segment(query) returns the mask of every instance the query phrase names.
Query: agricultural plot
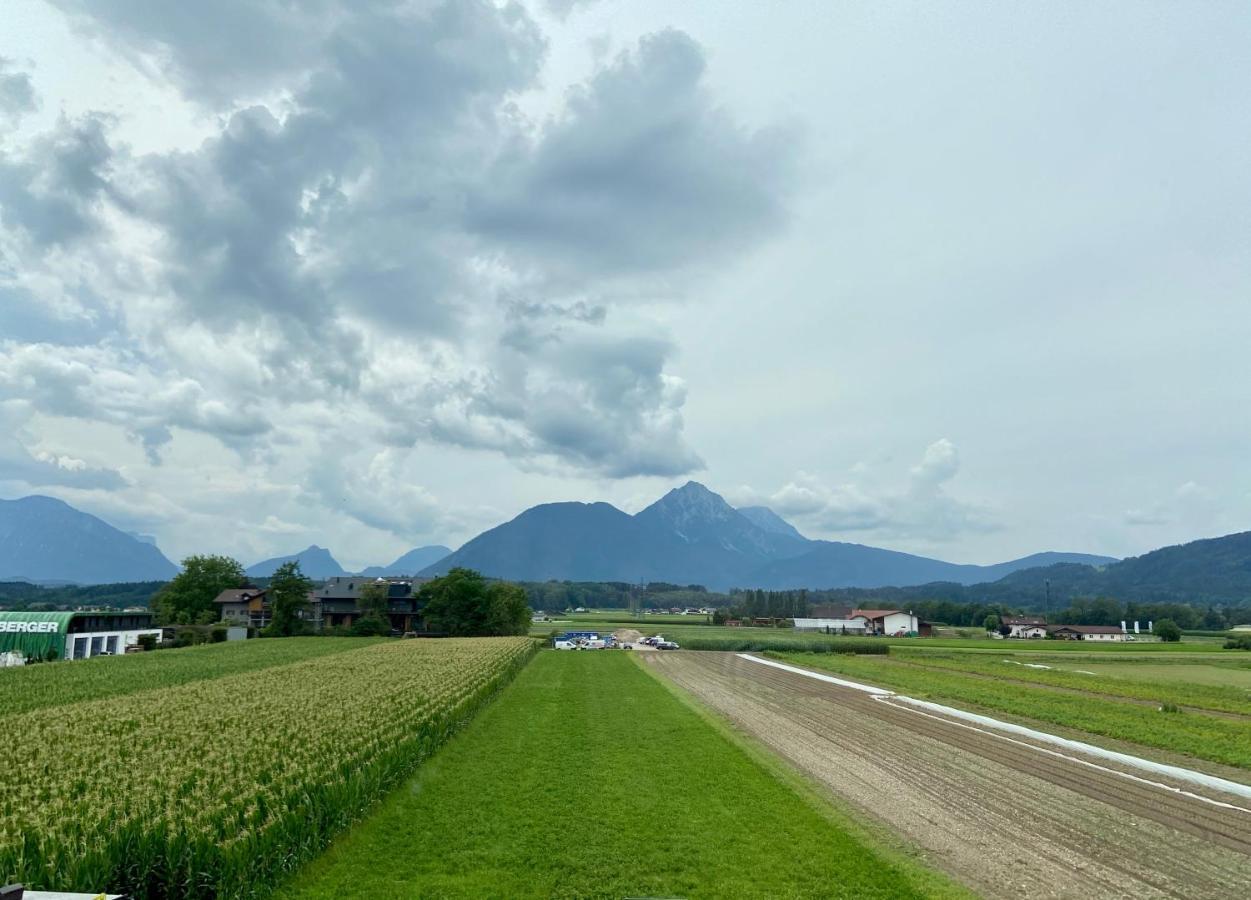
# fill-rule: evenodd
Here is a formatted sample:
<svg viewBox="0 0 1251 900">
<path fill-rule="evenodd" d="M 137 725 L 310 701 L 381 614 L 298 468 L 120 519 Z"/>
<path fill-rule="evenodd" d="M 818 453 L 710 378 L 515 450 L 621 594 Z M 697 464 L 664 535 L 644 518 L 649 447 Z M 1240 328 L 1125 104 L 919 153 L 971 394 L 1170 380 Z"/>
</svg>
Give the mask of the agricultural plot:
<svg viewBox="0 0 1251 900">
<path fill-rule="evenodd" d="M 1089 655 L 1056 654 L 1052 656 L 976 655 L 961 653 L 912 653 L 896 647 L 891 660 L 897 663 L 982 676 L 1001 680 L 1053 686 L 1088 693 L 1212 711 L 1220 711 L 1251 716 L 1251 662 L 1223 657 L 1208 657 L 1201 662 L 1186 658 L 1124 659 L 1116 656 L 1116 662 L 1108 662 L 1108 657 L 1097 653 Z"/>
<path fill-rule="evenodd" d="M 531 656 L 535 644 L 527 638 L 389 642 L 238 674 L 21 713 L 4 719 L 5 730 L 21 739 L 0 744 L 0 771 L 7 773 L 0 794 L 0 880 L 59 890 L 123 890 L 137 897 L 227 898 L 261 896 L 276 877 L 317 851 L 334 834 L 354 820 L 437 747 Z M 67 675 L 80 664 L 64 664 Z"/>
<path fill-rule="evenodd" d="M 1140 682 L 1115 683 L 1105 679 L 1097 694 L 1091 681 L 1073 681 L 1085 677 L 1075 672 L 1050 672 L 980 656 L 929 659 L 929 655 L 893 654 L 889 658 L 785 653 L 771 654 L 790 663 L 837 673 L 918 697 L 988 711 L 1017 720 L 1061 726 L 1223 764 L 1251 770 L 1251 706 L 1234 693 L 1158 683 L 1152 687 Z M 1087 690 L 1071 689 L 1071 684 L 1082 684 Z M 1179 700 L 1191 706 L 1182 710 Z"/>
<path fill-rule="evenodd" d="M 0 718 L 25 712 L 221 677 L 264 669 L 360 648 L 378 642 L 378 638 L 329 638 L 307 637 L 280 640 L 256 640 L 209 644 L 178 649 L 75 661 L 71 664 L 43 664 L 0 670 Z"/>
<path fill-rule="evenodd" d="M 631 654 L 543 652 L 496 701 L 372 815 L 299 874 L 279 894 L 285 899 L 417 897 L 751 897 L 898 898 L 953 895 L 951 883 L 851 832 L 841 816 L 817 798 L 793 789 L 794 775 L 753 756 L 641 668 Z"/>
<path fill-rule="evenodd" d="M 882 637 L 859 637 L 795 631 L 789 628 L 716 626 L 701 622 L 699 617 L 609 617 L 592 614 L 580 614 L 561 618 L 552 622 L 533 623 L 530 634 L 541 637 L 567 630 L 596 630 L 609 632 L 621 628 L 633 628 L 648 634 L 660 633 L 692 649 L 725 650 L 742 650 L 786 644 L 802 648 L 837 642 L 845 645 L 860 642 L 870 646 L 1000 653 L 1104 653 L 1133 656 L 1203 654 L 1231 655 L 1220 643 L 1205 639 L 1188 638 L 1178 643 L 1147 641 L 1096 644 L 1077 641 L 1013 641 L 951 637 L 900 638 Z"/>
<path fill-rule="evenodd" d="M 1033 739 L 971 724 L 943 713 L 785 671 L 729 653 L 644 654 L 638 658 L 716 710 L 865 815 L 885 824 L 926 853 L 930 862 L 954 876 L 982 897 L 1018 900 L 1099 900 L 1117 898 L 1245 898 L 1251 871 L 1251 802 L 1239 791 L 1230 792 Z M 887 658 L 796 655 L 800 665 L 823 663 L 887 667 Z"/>
</svg>

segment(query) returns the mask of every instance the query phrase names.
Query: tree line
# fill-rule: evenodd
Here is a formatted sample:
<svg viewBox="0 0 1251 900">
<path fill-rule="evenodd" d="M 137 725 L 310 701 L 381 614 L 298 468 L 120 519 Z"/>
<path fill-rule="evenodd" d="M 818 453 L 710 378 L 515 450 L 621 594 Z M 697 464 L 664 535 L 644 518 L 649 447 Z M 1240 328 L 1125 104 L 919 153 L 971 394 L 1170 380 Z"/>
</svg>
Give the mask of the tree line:
<svg viewBox="0 0 1251 900">
<path fill-rule="evenodd" d="M 485 578 L 476 571 L 459 567 L 418 587 L 417 606 L 430 632 L 458 636 L 527 634 L 532 616 L 525 592 L 519 585 Z M 210 625 L 218 622 L 221 614 L 214 601 L 223 591 L 248 587 L 250 582 L 240 562 L 227 556 L 203 555 L 186 557 L 182 562 L 182 571 L 156 594 L 150 605 L 158 625 Z M 264 583 L 271 622 L 262 632 L 265 637 L 284 637 L 311 633 L 313 627 L 306 617 L 315 583 L 302 572 L 297 560 L 280 566 Z M 356 604 L 360 615 L 347 629 L 327 630 L 328 634 L 391 635 L 389 582 L 368 582 L 363 585 Z"/>
</svg>

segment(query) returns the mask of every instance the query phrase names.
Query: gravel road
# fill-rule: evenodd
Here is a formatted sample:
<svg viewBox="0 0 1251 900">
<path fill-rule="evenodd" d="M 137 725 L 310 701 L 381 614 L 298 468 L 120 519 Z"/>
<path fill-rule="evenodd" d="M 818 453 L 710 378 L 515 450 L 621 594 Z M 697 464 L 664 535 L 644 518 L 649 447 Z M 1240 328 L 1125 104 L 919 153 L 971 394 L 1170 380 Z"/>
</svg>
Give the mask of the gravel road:
<svg viewBox="0 0 1251 900">
<path fill-rule="evenodd" d="M 946 871 L 983 896 L 1010 898 L 1245 898 L 1251 896 L 1251 812 L 1219 806 L 1163 788 L 1124 778 L 1015 742 L 845 688 L 750 662 L 730 653 L 682 652 L 648 655 L 644 662 L 721 713 L 849 803 L 892 828 L 923 852 L 929 863 Z M 1175 787 L 1251 809 L 1246 800 L 1179 783 Z M 1103 760 L 1091 760 L 1109 769 L 1123 768 Z M 1152 775 L 1149 780 L 1169 784 L 1168 779 Z"/>
</svg>

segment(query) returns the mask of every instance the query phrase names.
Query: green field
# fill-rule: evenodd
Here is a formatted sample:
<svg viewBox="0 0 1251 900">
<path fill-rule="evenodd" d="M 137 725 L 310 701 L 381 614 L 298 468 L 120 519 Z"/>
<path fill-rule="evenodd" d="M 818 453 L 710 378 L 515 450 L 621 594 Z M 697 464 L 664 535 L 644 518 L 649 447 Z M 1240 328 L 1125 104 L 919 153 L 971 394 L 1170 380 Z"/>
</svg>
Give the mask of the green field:
<svg viewBox="0 0 1251 900">
<path fill-rule="evenodd" d="M 567 615 L 554 622 L 533 624 L 531 635 L 543 637 L 569 630 L 597 630 L 607 632 L 630 627 L 646 635 L 661 634 L 685 646 L 692 640 L 741 642 L 756 641 L 787 641 L 799 646 L 818 644 L 835 639 L 843 641 L 865 641 L 873 644 L 926 649 L 981 651 L 999 653 L 1103 653 L 1126 654 L 1221 653 L 1233 656 L 1240 651 L 1224 651 L 1220 641 L 1204 637 L 1186 638 L 1176 643 L 1149 641 L 1098 643 L 1094 642 L 1049 640 L 1021 641 L 951 637 L 901 638 L 876 637 L 868 638 L 841 637 L 809 632 L 798 632 L 788 628 L 713 626 L 688 617 L 668 617 L 675 621 L 655 621 L 665 617 L 613 618 L 602 613 Z M 705 649 L 731 649 L 729 645 L 713 647 L 710 643 Z M 1251 653 L 1242 655 L 1251 660 Z"/>
<path fill-rule="evenodd" d="M 47 663 L 0 670 L 0 718 L 34 710 L 64 705 L 250 672 L 359 648 L 377 642 L 378 638 L 309 638 L 240 641 L 65 662 Z"/>
<path fill-rule="evenodd" d="M 1240 691 L 1244 700 L 1251 701 L 1251 662 L 1232 665 L 1214 665 L 1193 663 L 1189 661 L 1173 663 L 1153 663 L 1127 662 L 1105 663 L 1101 659 L 1082 664 L 1081 668 L 1101 676 L 1132 681 L 1158 682 L 1163 681 L 1179 683 L 1184 691 L 1192 691 L 1195 686 L 1215 687 Z M 1194 698 L 1193 693 L 1186 693 L 1181 702 L 1191 703 Z"/>
<path fill-rule="evenodd" d="M 865 836 L 768 760 L 746 750 L 624 654 L 543 652 L 473 724 L 444 748 L 374 814 L 293 879 L 282 898 L 475 897 L 911 897 L 955 894 L 945 882 L 891 851 L 872 850 Z"/>
<path fill-rule="evenodd" d="M 1251 714 L 1240 687 L 1227 691 L 1179 680 L 1102 679 L 1097 693 L 1085 679 L 1098 678 L 1073 672 L 1050 672 L 1005 664 L 980 655 L 953 654 L 948 657 L 893 652 L 889 657 L 802 653 L 769 654 L 795 664 L 830 671 L 920 698 L 981 710 L 1026 723 L 1055 725 L 1251 770 Z M 1074 666 L 1068 653 L 1043 658 L 1084 669 L 1089 656 Z M 1085 690 L 1074 689 L 1071 684 L 1084 684 Z M 1181 710 L 1182 703 L 1194 708 Z"/>
<path fill-rule="evenodd" d="M 1010 681 L 1051 686 L 1126 699 L 1134 699 L 1251 716 L 1251 659 L 1207 656 L 1197 661 L 1191 657 L 1115 658 L 1116 662 L 1107 662 L 1108 656 L 1099 654 L 1083 655 L 1067 654 L 1018 656 L 940 652 L 920 652 L 893 648 L 892 654 L 898 663 L 946 671 L 956 671 Z"/>
</svg>

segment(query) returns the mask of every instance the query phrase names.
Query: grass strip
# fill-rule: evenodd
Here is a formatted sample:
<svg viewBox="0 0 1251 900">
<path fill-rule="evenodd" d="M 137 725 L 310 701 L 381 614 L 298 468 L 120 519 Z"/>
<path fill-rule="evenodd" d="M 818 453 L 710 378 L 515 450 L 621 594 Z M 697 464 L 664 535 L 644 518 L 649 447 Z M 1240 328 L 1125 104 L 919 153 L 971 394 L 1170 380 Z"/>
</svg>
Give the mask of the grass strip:
<svg viewBox="0 0 1251 900">
<path fill-rule="evenodd" d="M 770 653 L 773 657 L 799 665 L 830 671 L 896 690 L 921 699 L 974 705 L 988 711 L 1005 713 L 1014 718 L 1054 724 L 1245 769 L 1251 769 L 1251 721 L 1160 709 L 1101 696 L 1060 693 L 1042 685 L 1036 686 L 1013 682 L 997 682 L 957 672 L 944 672 L 912 666 L 889 657 L 868 657 L 830 654 Z"/>
<path fill-rule="evenodd" d="M 1161 705 L 1171 704 L 1251 716 L 1251 690 L 1231 683 L 1227 685 L 1197 683 L 1176 678 L 1127 677 L 1098 672 L 1091 674 L 1057 668 L 1036 670 L 1016 660 L 961 654 L 899 654 L 893 654 L 898 662 L 920 667 L 985 675 L 1010 680 L 1079 690 L 1116 697 L 1150 701 Z M 1083 662 L 1059 658 L 1046 661 L 1049 665 L 1082 668 Z M 1124 662 L 1124 666 L 1148 669 L 1148 665 L 1137 662 Z M 1211 669 L 1218 672 L 1227 667 L 1212 665 Z M 1158 672 L 1160 665 L 1150 665 L 1150 671 Z M 1175 665 L 1165 665 L 1165 669 L 1177 669 Z M 1097 667 L 1101 662 L 1091 661 Z"/>
<path fill-rule="evenodd" d="M 303 872 L 280 895 L 286 898 L 357 897 L 914 897 L 930 895 L 901 861 L 888 859 L 831 821 L 788 784 L 649 676 L 627 654 L 545 652 L 541 654 L 478 719 L 427 763 L 413 780 Z"/>
</svg>

